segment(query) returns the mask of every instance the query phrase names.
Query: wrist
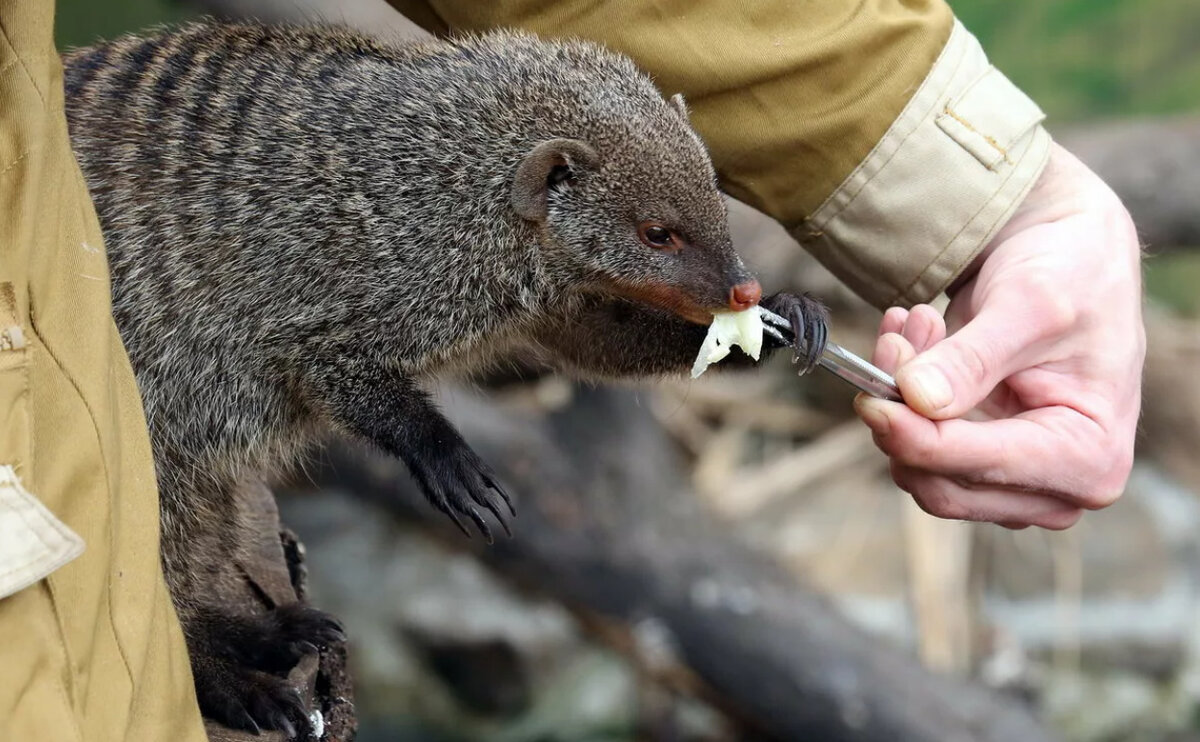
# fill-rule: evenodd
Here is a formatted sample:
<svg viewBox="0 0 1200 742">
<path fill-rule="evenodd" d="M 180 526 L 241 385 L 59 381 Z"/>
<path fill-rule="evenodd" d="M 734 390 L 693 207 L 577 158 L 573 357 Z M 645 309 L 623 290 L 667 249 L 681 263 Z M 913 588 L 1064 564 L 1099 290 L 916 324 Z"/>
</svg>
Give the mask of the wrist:
<svg viewBox="0 0 1200 742">
<path fill-rule="evenodd" d="M 1090 211 L 1108 211 L 1115 208 L 1123 210 L 1118 197 L 1099 177 L 1067 150 L 1056 143 L 1051 143 L 1049 158 L 1039 177 L 1006 223 L 979 253 L 947 287 L 946 292 L 951 297 L 975 276 L 983 265 L 998 248 L 1013 237 L 1035 226 L 1059 221 Z"/>
</svg>

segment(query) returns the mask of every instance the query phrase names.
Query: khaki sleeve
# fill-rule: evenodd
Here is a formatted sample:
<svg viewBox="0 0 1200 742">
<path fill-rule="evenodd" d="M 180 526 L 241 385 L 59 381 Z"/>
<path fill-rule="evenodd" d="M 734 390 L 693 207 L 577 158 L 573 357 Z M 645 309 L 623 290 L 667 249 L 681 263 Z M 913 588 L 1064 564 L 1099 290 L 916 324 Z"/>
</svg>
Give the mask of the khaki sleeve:
<svg viewBox="0 0 1200 742">
<path fill-rule="evenodd" d="M 433 32 L 519 26 L 542 35 L 590 38 L 632 57 L 653 76 L 665 94 L 683 93 L 696 126 L 708 145 L 725 191 L 778 219 L 803 245 L 860 295 L 878 306 L 928 301 L 946 287 L 999 229 L 1035 180 L 1049 154 L 1049 137 L 1039 125 L 1042 112 L 988 63 L 982 49 L 941 0 L 875 0 L 813 3 L 761 0 L 752 3 L 704 0 L 595 3 L 578 0 L 388 0 L 400 11 Z"/>
</svg>

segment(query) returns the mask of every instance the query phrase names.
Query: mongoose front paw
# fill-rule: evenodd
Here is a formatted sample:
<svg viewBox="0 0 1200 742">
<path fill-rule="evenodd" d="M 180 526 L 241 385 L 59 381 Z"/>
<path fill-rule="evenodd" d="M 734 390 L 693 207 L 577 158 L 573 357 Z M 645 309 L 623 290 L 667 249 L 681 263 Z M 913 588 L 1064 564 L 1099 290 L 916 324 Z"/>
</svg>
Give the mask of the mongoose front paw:
<svg viewBox="0 0 1200 742">
<path fill-rule="evenodd" d="M 431 504 L 448 516 L 463 533 L 469 537 L 470 533 L 462 520 L 464 516 L 471 519 L 489 544 L 493 542 L 491 529 L 479 511 L 478 506 L 488 510 L 511 538 L 508 520 L 515 515 L 515 510 L 508 495 L 498 483 L 492 470 L 462 441 L 447 447 L 442 447 L 410 462 L 410 469 Z M 509 512 L 503 513 L 501 505 Z"/>
<path fill-rule="evenodd" d="M 192 656 L 192 666 L 197 698 L 203 715 L 228 727 L 258 734 L 264 731 L 277 730 L 283 732 L 289 740 L 307 740 L 311 735 L 307 711 L 299 692 L 282 678 L 245 667 L 225 658 L 206 656 Z"/>
<path fill-rule="evenodd" d="M 790 345 L 794 353 L 794 362 L 803 364 L 804 372 L 810 371 L 817 365 L 825 348 L 827 340 L 827 310 L 819 301 L 806 294 L 798 295 L 781 292 L 760 301 L 763 307 L 788 320 L 792 328 L 792 341 Z M 773 350 L 784 346 L 769 334 L 765 334 L 764 339 L 764 346 Z"/>
</svg>

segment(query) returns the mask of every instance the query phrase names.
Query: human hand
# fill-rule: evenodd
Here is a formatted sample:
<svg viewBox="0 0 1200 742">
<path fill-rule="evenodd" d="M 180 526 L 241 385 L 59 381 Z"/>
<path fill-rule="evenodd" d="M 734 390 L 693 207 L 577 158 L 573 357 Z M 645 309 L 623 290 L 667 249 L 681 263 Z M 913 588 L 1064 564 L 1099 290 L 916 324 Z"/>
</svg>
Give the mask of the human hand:
<svg viewBox="0 0 1200 742">
<path fill-rule="evenodd" d="M 953 288 L 945 320 L 932 307 L 892 308 L 883 317 L 873 361 L 894 375 L 908 406 L 859 395 L 855 410 L 873 432 L 876 444 L 890 457 L 892 478 L 932 515 L 952 519 L 995 522 L 1010 527 L 1070 528 L 1086 510 L 1107 507 L 1121 495 L 1132 465 L 1145 340 L 1141 308 L 1140 248 L 1130 217 L 1120 201 L 1100 179 L 1056 144 L 1046 169 L 1017 212 Z"/>
</svg>

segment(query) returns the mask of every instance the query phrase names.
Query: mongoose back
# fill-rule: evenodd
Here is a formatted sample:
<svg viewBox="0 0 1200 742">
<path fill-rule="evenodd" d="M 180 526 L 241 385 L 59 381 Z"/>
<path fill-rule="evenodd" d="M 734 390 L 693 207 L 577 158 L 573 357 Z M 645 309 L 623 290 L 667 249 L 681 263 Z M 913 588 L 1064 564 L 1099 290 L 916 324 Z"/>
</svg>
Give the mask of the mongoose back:
<svg viewBox="0 0 1200 742">
<path fill-rule="evenodd" d="M 490 538 L 487 512 L 504 524 L 511 505 L 492 473 L 436 408 L 420 384 L 442 373 L 480 370 L 512 346 L 528 347 L 565 369 L 597 376 L 645 376 L 687 369 L 714 310 L 747 308 L 759 300 L 759 287 L 733 251 L 713 167 L 678 98 L 669 102 L 629 60 L 586 42 L 549 42 L 513 32 L 389 48 L 342 30 L 203 23 L 75 50 L 64 59 L 70 134 L 100 217 L 111 267 L 114 311 L 143 395 L 161 491 L 163 566 L 187 637 L 202 712 L 232 727 L 297 731 L 305 716 L 279 673 L 312 646 L 343 638 L 337 621 L 309 607 L 281 607 L 264 616 L 235 616 L 205 589 L 244 542 L 236 497 L 239 484 L 286 466 L 322 429 L 364 438 L 403 460 L 431 502 L 461 525 L 468 519 Z M 811 323 L 822 320 L 811 300 L 780 294 L 764 303 Z"/>
</svg>

